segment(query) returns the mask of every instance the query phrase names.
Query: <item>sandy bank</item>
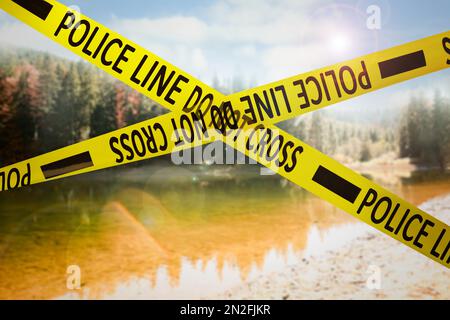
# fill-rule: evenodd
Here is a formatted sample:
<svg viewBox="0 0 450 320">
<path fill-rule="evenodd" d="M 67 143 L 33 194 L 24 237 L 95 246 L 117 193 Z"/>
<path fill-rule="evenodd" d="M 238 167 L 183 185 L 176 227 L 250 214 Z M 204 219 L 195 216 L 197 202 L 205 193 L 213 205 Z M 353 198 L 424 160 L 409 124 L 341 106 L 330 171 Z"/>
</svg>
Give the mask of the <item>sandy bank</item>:
<svg viewBox="0 0 450 320">
<path fill-rule="evenodd" d="M 298 256 L 299 263 L 286 267 L 283 271 L 259 277 L 255 280 L 241 285 L 212 298 L 219 299 L 450 299 L 450 270 L 427 258 L 376 230 L 371 229 L 351 242 L 336 250 L 329 250 L 317 256 L 312 257 Z M 439 218 L 448 224 L 450 220 L 450 195 L 426 201 L 420 207 L 425 211 Z"/>
</svg>

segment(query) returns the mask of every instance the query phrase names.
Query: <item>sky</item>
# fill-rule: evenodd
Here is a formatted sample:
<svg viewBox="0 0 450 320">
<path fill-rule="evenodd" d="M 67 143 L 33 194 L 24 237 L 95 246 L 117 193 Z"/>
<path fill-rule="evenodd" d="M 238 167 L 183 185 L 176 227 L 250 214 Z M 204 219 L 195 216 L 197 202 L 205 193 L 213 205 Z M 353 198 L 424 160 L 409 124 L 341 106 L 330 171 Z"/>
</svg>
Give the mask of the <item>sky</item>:
<svg viewBox="0 0 450 320">
<path fill-rule="evenodd" d="M 63 0 L 64 4 L 77 7 L 81 12 L 125 36 L 195 76 L 210 85 L 216 81 L 229 86 L 238 79 L 247 87 L 263 84 L 386 48 L 449 30 L 450 26 L 450 0 L 423 1 L 419 0 L 342 0 L 338 1 L 314 0 L 166 0 L 162 1 L 134 0 Z M 449 70 L 427 76 L 383 90 L 375 95 L 371 94 L 359 99 L 357 104 L 363 104 L 369 108 L 375 108 L 381 104 L 402 104 L 412 92 L 430 96 L 437 88 L 447 95 L 450 82 Z M 0 45 L 6 44 L 46 51 L 72 59 L 77 59 L 71 53 L 0 10 Z M 372 13 L 367 12 L 368 7 L 373 5 L 380 9 L 380 29 L 368 29 L 367 22 Z M 343 105 L 356 105 L 353 100 Z"/>
</svg>

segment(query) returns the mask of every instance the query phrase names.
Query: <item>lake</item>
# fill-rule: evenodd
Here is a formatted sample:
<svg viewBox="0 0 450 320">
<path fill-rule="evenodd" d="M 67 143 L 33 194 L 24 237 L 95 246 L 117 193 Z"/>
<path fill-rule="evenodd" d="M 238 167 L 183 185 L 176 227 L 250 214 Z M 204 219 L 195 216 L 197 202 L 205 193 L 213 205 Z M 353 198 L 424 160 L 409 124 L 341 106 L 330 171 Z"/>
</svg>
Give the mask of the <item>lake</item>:
<svg viewBox="0 0 450 320">
<path fill-rule="evenodd" d="M 309 255 L 342 245 L 366 230 L 364 225 L 348 214 L 276 176 L 260 176 L 258 166 L 173 166 L 153 162 L 151 166 L 118 168 L 51 182 L 0 194 L 0 299 L 35 298 L 138 298 L 163 299 L 208 297 L 263 274 L 276 271 Z M 369 176 L 384 186 L 415 204 L 450 192 L 450 174 L 441 172 L 424 171 L 405 174 L 403 177 Z M 80 289 L 73 289 L 70 284 L 73 278 L 68 272 L 68 266 L 78 266 L 80 273 Z"/>
</svg>

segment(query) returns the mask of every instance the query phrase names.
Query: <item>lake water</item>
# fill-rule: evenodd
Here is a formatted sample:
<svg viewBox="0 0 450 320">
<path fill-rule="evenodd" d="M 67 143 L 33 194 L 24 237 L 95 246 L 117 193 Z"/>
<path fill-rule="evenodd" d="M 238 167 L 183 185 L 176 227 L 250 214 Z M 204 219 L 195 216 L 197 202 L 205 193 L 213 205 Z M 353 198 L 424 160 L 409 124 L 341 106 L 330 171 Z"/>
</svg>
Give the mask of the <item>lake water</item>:
<svg viewBox="0 0 450 320">
<path fill-rule="evenodd" d="M 0 298 L 140 298 L 163 299 L 208 297 L 259 275 L 279 270 L 309 255 L 339 246 L 365 231 L 367 227 L 346 213 L 275 176 L 260 176 L 257 169 L 246 166 L 236 169 L 226 166 L 208 167 L 183 167 L 155 165 L 146 167 L 109 170 L 34 186 L 0 194 Z M 450 175 L 436 172 L 423 172 L 400 178 L 379 180 L 384 186 L 416 204 L 436 196 L 450 192 Z M 81 289 L 70 290 L 73 277 L 66 272 L 73 264 L 80 269 Z"/>
</svg>

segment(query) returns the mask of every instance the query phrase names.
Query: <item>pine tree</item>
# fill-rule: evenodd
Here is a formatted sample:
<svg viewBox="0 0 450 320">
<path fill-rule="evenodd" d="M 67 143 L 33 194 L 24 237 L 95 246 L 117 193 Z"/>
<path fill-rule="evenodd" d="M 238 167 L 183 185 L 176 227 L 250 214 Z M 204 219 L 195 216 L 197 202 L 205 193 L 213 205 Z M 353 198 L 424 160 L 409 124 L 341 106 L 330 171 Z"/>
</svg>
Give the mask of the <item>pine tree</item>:
<svg viewBox="0 0 450 320">
<path fill-rule="evenodd" d="M 33 112 L 33 103 L 30 95 L 28 91 L 28 76 L 26 73 L 22 73 L 20 76 L 17 87 L 16 92 L 14 96 L 14 121 L 16 125 L 17 129 L 21 133 L 23 146 L 27 146 L 28 148 L 32 144 L 35 132 L 36 124 L 35 118 Z"/>
<path fill-rule="evenodd" d="M 418 98 L 413 97 L 410 102 L 407 109 L 406 120 L 407 139 L 406 148 L 406 154 L 411 158 L 416 161 L 420 160 L 421 152 L 421 143 L 419 138 L 421 131 L 421 107 L 422 103 Z"/>
<path fill-rule="evenodd" d="M 218 77 L 215 73 L 212 81 L 212 88 L 216 89 L 214 90 L 222 91 L 221 88 L 220 82 Z"/>
<path fill-rule="evenodd" d="M 77 113 L 79 109 L 80 85 L 80 80 L 78 70 L 74 64 L 71 64 L 68 70 L 63 77 L 60 90 L 59 90 L 54 109 L 51 110 L 52 116 L 52 122 L 54 126 L 54 130 L 53 134 L 54 140 L 54 147 L 61 147 L 73 144 L 79 140 L 80 135 L 79 128 L 77 128 Z"/>
<path fill-rule="evenodd" d="M 0 165 L 3 166 L 15 160 L 10 160 L 14 154 L 14 150 L 9 149 L 11 134 L 13 132 L 12 115 L 12 105 L 14 92 L 17 84 L 13 77 L 7 76 L 6 72 L 0 69 Z"/>
<path fill-rule="evenodd" d="M 62 72 L 61 68 L 54 62 L 48 54 L 43 57 L 42 66 L 40 70 L 39 82 L 40 84 L 40 99 L 39 103 L 40 117 L 38 123 L 38 135 L 37 139 L 41 150 L 45 152 L 50 150 L 52 146 L 51 145 L 53 130 L 53 124 L 51 120 L 50 114 L 53 109 L 55 111 L 58 94 L 61 88 Z"/>
<path fill-rule="evenodd" d="M 116 102 L 116 96 L 114 84 L 111 80 L 104 80 L 102 83 L 101 92 L 101 96 L 96 105 L 91 115 L 90 124 L 91 129 L 90 132 L 90 136 L 94 137 L 117 129 L 116 112 L 115 108 Z"/>
<path fill-rule="evenodd" d="M 126 109 L 128 106 L 128 100 L 127 93 L 123 85 L 121 84 L 117 84 L 115 90 L 115 101 L 114 105 L 116 121 L 116 126 L 117 128 L 121 128 L 125 126 L 126 124 Z"/>
<path fill-rule="evenodd" d="M 361 148 L 360 159 L 358 159 L 362 162 L 365 162 L 370 160 L 371 158 L 371 154 L 367 141 L 364 141 Z"/>
<path fill-rule="evenodd" d="M 434 100 L 433 109 L 433 114 L 432 118 L 434 135 L 433 143 L 433 150 L 436 155 L 438 163 L 441 169 L 445 169 L 450 161 L 450 106 L 448 102 L 441 96 L 440 92 L 436 92 Z"/>
<path fill-rule="evenodd" d="M 244 90 L 245 87 L 241 77 L 238 75 L 234 75 L 232 78 L 231 93 L 236 93 Z"/>
<path fill-rule="evenodd" d="M 433 126 L 433 122 L 432 111 L 429 104 L 428 106 L 423 100 L 420 108 L 421 115 L 420 130 L 419 140 L 420 148 L 420 161 L 422 165 L 429 166 L 435 166 L 437 163 L 437 155 L 434 151 L 434 145 L 433 141 L 435 137 L 435 127 Z"/>
<path fill-rule="evenodd" d="M 328 129 L 328 150 L 328 154 L 332 155 L 335 153 L 336 149 L 337 140 L 336 137 L 336 132 L 332 124 L 333 123 L 330 123 Z"/>
<path fill-rule="evenodd" d="M 323 151 L 323 129 L 322 118 L 319 112 L 314 112 L 312 116 L 312 119 L 309 132 L 308 135 L 308 141 L 312 146 L 321 151 Z"/>
<path fill-rule="evenodd" d="M 372 143 L 375 143 L 379 141 L 379 138 L 378 133 L 376 129 L 372 129 L 374 130 L 370 130 L 369 137 L 370 135 L 370 139 Z"/>
<path fill-rule="evenodd" d="M 409 144 L 408 125 L 406 119 L 403 119 L 399 131 L 399 155 L 402 159 L 403 158 L 409 157 L 410 153 L 409 152 Z"/>
<path fill-rule="evenodd" d="M 78 108 L 75 113 L 75 132 L 77 140 L 83 140 L 88 138 L 90 134 L 90 127 L 91 115 L 99 99 L 98 77 L 96 72 L 85 64 L 86 63 L 79 62 L 77 66 L 80 77 L 80 90 L 77 104 Z"/>
<path fill-rule="evenodd" d="M 6 147 L 9 153 L 9 160 L 19 161 L 33 156 L 35 151 L 35 141 L 37 124 L 38 112 L 37 108 L 39 96 L 38 81 L 38 72 L 32 65 L 25 65 L 16 69 L 17 81 L 11 101 L 11 108 L 9 109 L 10 117 L 7 126 L 6 132 L 7 142 Z"/>
</svg>

